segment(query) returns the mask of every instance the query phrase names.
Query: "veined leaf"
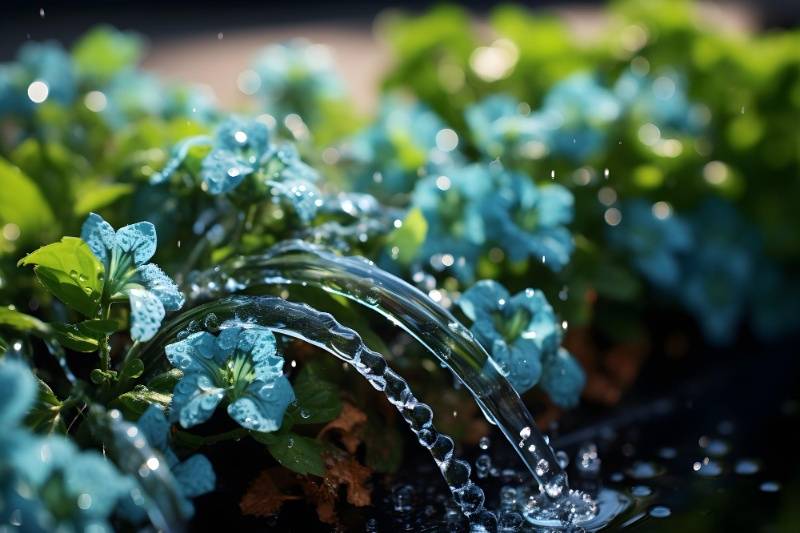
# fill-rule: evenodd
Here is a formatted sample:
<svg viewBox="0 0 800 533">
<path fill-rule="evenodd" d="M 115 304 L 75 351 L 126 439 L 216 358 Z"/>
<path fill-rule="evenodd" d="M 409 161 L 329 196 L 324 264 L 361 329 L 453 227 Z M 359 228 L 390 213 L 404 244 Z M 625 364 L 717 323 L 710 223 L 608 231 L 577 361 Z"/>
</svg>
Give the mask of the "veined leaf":
<svg viewBox="0 0 800 533">
<path fill-rule="evenodd" d="M 35 265 L 35 272 L 38 278 L 49 291 L 67 305 L 88 317 L 95 317 L 99 306 L 103 288 L 103 279 L 104 267 L 82 240 L 74 237 L 64 237 L 61 241 L 40 248 L 20 260 L 18 266 Z"/>
<path fill-rule="evenodd" d="M 269 452 L 283 466 L 302 475 L 311 474 L 321 477 L 325 475 L 325 465 L 322 456 L 324 445 L 316 440 L 287 432 L 283 433 L 271 434 L 273 437 L 267 445 Z"/>
</svg>

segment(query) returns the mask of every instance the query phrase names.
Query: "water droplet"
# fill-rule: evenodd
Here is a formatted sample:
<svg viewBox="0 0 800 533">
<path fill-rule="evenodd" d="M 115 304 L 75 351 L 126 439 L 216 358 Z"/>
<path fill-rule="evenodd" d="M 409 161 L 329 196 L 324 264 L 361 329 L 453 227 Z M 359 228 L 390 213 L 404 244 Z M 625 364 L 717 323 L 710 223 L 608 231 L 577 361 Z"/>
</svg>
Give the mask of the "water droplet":
<svg viewBox="0 0 800 533">
<path fill-rule="evenodd" d="M 480 449 L 485 450 L 489 449 L 490 443 L 490 439 L 486 436 L 485 436 L 480 439 L 479 444 Z"/>
<path fill-rule="evenodd" d="M 569 457 L 567 453 L 559 449 L 555 454 L 557 462 L 558 462 L 559 466 L 563 469 L 567 468 L 569 461 Z"/>
<path fill-rule="evenodd" d="M 649 512 L 650 516 L 657 518 L 665 518 L 671 516 L 671 510 L 664 506 L 654 506 Z"/>
<path fill-rule="evenodd" d="M 779 483 L 772 481 L 765 481 L 760 486 L 760 491 L 768 493 L 775 493 L 779 491 L 781 487 Z"/>
<path fill-rule="evenodd" d="M 748 459 L 743 459 L 738 461 L 735 465 L 734 470 L 737 474 L 744 475 L 752 475 L 756 473 L 760 470 L 760 466 L 758 462 L 754 460 Z"/>
<path fill-rule="evenodd" d="M 643 485 L 637 485 L 631 488 L 631 493 L 635 496 L 640 497 L 644 497 L 648 496 L 652 494 L 652 490 L 650 487 Z"/>
</svg>

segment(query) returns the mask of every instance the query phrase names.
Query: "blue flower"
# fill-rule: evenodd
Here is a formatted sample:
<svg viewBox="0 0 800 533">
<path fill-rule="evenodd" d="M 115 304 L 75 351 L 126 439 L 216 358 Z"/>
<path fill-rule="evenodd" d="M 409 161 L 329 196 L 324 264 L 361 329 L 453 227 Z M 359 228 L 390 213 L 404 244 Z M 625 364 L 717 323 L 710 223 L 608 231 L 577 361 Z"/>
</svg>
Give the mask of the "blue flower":
<svg viewBox="0 0 800 533">
<path fill-rule="evenodd" d="M 601 149 L 606 137 L 606 129 L 614 123 L 620 115 L 621 109 L 619 103 L 612 93 L 598 84 L 594 77 L 587 74 L 576 74 L 555 85 L 545 96 L 540 116 L 552 131 L 551 141 L 551 152 L 564 155 L 578 162 L 584 161 L 594 155 Z"/>
<path fill-rule="evenodd" d="M 208 420 L 223 400 L 228 402 L 227 413 L 245 428 L 260 432 L 272 432 L 280 427 L 286 408 L 295 399 L 294 392 L 287 378 L 282 374 L 283 360 L 277 353 L 275 337 L 270 330 L 262 327 L 232 327 L 224 329 L 217 337 L 207 332 L 198 332 L 166 347 L 166 354 L 172 364 L 183 371 L 184 375 L 175 387 L 169 417 L 187 429 Z"/>
<path fill-rule="evenodd" d="M 614 87 L 614 92 L 624 109 L 625 113 L 632 115 L 636 123 L 652 122 L 660 128 L 685 133 L 699 133 L 704 123 L 703 114 L 698 106 L 691 104 L 688 100 L 684 80 L 674 72 L 666 72 L 655 78 L 628 70 L 619 79 Z"/>
<path fill-rule="evenodd" d="M 526 175 L 508 172 L 497 169 L 491 195 L 485 201 L 485 218 L 489 238 L 504 250 L 512 261 L 518 261 L 530 256 L 554 271 L 559 271 L 568 263 L 574 247 L 572 236 L 566 225 L 572 221 L 574 200 L 572 194 L 564 187 L 554 184 L 538 186 Z"/>
<path fill-rule="evenodd" d="M 353 189 L 362 192 L 368 192 L 386 200 L 393 195 L 410 192 L 421 175 L 434 173 L 462 159 L 456 148 L 458 139 L 454 131 L 450 130 L 436 114 L 422 104 L 402 100 L 398 97 L 389 97 L 382 101 L 379 115 L 374 124 L 354 137 L 342 149 L 343 159 L 355 165 Z"/>
<path fill-rule="evenodd" d="M 338 99 L 344 96 L 344 85 L 333 68 L 333 62 L 328 48 L 321 45 L 313 45 L 301 38 L 287 43 L 271 45 L 263 50 L 256 59 L 248 76 L 239 77 L 242 90 L 248 94 L 256 94 L 263 100 L 266 111 L 281 119 L 291 113 L 297 114 L 307 123 L 313 125 L 319 117 L 319 109 L 327 101 Z"/>
<path fill-rule="evenodd" d="M 157 266 L 148 262 L 156 250 L 156 228 L 149 222 L 141 222 L 126 226 L 116 231 L 99 215 L 92 212 L 83 224 L 81 236 L 98 259 L 104 264 L 105 270 L 104 294 L 113 301 L 129 299 L 131 309 L 131 336 L 135 341 L 148 341 L 158 330 L 166 312 L 180 309 L 184 302 L 184 297 L 174 282 Z"/>
<path fill-rule="evenodd" d="M 554 311 L 540 290 L 527 289 L 513 296 L 500 284 L 491 280 L 482 280 L 462 294 L 457 304 L 473 323 L 471 330 L 479 342 L 485 347 L 499 367 L 499 371 L 505 376 L 518 392 L 523 393 L 539 383 L 558 405 L 570 406 L 575 404 L 586 379 L 578 364 L 567 351 L 560 347 L 562 333 Z"/>
<path fill-rule="evenodd" d="M 486 239 L 486 230 L 483 215 L 483 204 L 492 187 L 491 178 L 486 165 L 474 164 L 466 167 L 457 167 L 438 175 L 431 175 L 418 182 L 412 197 L 412 205 L 422 211 L 428 225 L 428 230 L 425 241 L 420 251 L 423 257 L 451 255 L 455 266 L 455 272 L 463 279 L 470 279 L 474 264 Z"/>
<path fill-rule="evenodd" d="M 755 230 L 741 218 L 733 206 L 721 200 L 714 199 L 705 203 L 691 216 L 691 223 L 695 238 L 695 247 L 686 257 L 684 267 L 684 280 L 682 284 L 682 302 L 699 323 L 708 342 L 721 345 L 730 342 L 735 336 L 735 329 L 741 320 L 750 297 L 749 289 L 755 272 L 755 257 L 760 244 Z"/>
<path fill-rule="evenodd" d="M 43 43 L 28 42 L 21 47 L 16 62 L 0 67 L 0 115 L 18 113 L 27 114 L 33 111 L 37 103 L 48 101 L 68 106 L 75 100 L 77 92 L 76 77 L 71 59 L 59 44 L 51 42 Z"/>
<path fill-rule="evenodd" d="M 269 134 L 269 129 L 264 123 L 257 121 L 248 121 L 234 117 L 220 124 L 215 134 L 212 150 L 203 160 L 201 173 L 204 189 L 213 194 L 220 194 L 229 192 L 237 187 L 248 176 L 257 170 L 262 158 L 270 151 Z"/>
<path fill-rule="evenodd" d="M 216 476 L 209 460 L 202 454 L 193 455 L 183 461 L 180 460 L 170 446 L 169 439 L 170 424 L 162 409 L 156 405 L 151 405 L 142 415 L 136 424 L 145 436 L 149 444 L 160 452 L 164 457 L 169 468 L 176 480 L 182 495 L 187 499 L 184 503 L 184 507 L 191 510 L 192 506 L 187 498 L 193 498 L 212 491 L 216 483 Z"/>
<path fill-rule="evenodd" d="M 573 407 L 577 404 L 586 381 L 585 373 L 576 359 L 563 348 L 559 348 L 555 354 L 549 354 L 543 357 L 543 370 L 540 385 L 544 391 L 548 394 L 555 404 L 564 407 Z"/>
<path fill-rule="evenodd" d="M 665 217 L 657 217 L 648 203 L 639 199 L 621 205 L 622 220 L 618 226 L 608 228 L 607 232 L 609 243 L 626 254 L 633 265 L 646 279 L 659 288 L 666 289 L 677 287 L 681 277 L 681 255 L 689 251 L 693 243 L 693 235 L 690 225 L 676 214 L 669 214 Z"/>
<path fill-rule="evenodd" d="M 35 380 L 26 366 L 19 362 L 6 359 L 0 361 L 0 388 L 9 401 L 0 402 L 0 419 L 7 424 L 0 439 L 0 482 L 0 524 L 16 524 L 26 531 L 113 531 L 107 520 L 119 502 L 135 488 L 133 481 L 121 475 L 112 464 L 96 451 L 80 451 L 71 441 L 59 436 L 38 437 L 20 425 L 22 416 L 31 407 L 38 389 Z"/>
<path fill-rule="evenodd" d="M 273 145 L 270 141 L 270 133 L 266 124 L 257 120 L 247 120 L 236 117 L 230 117 L 220 124 L 212 138 L 201 136 L 184 139 L 173 148 L 173 156 L 161 171 L 151 178 L 151 183 L 162 183 L 167 180 L 181 167 L 193 146 L 211 146 L 211 151 L 202 159 L 200 175 L 202 189 L 213 195 L 231 193 L 247 179 L 251 180 L 256 190 L 262 190 L 275 199 L 287 201 L 302 222 L 307 223 L 314 217 L 321 202 L 320 194 L 314 183 L 318 180 L 318 174 L 309 166 L 303 162 L 294 146 L 289 144 Z"/>
<path fill-rule="evenodd" d="M 537 114 L 523 114 L 520 102 L 507 95 L 493 95 L 467 109 L 465 116 L 474 143 L 479 150 L 491 159 L 500 158 L 507 162 L 522 159 L 535 159 L 545 156 L 550 142 L 551 131 L 547 120 Z"/>
</svg>

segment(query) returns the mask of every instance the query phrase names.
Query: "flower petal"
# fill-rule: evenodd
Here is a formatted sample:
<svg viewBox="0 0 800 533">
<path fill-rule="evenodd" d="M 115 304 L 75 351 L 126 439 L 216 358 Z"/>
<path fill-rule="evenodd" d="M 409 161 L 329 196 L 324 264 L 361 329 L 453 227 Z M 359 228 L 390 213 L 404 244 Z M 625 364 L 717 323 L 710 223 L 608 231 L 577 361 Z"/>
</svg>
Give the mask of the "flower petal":
<svg viewBox="0 0 800 533">
<path fill-rule="evenodd" d="M 157 239 L 155 226 L 149 222 L 145 221 L 122 227 L 116 233 L 116 244 L 122 252 L 132 254 L 136 266 L 146 263 L 154 255 L 157 245 Z"/>
<path fill-rule="evenodd" d="M 185 160 L 191 148 L 202 145 L 210 144 L 211 140 L 208 136 L 193 136 L 185 139 L 176 144 L 172 150 L 172 155 L 161 171 L 153 174 L 150 179 L 150 184 L 159 184 L 167 181 Z"/>
<path fill-rule="evenodd" d="M 136 425 L 145 436 L 149 444 L 154 448 L 161 451 L 168 449 L 168 436 L 170 428 L 170 424 L 163 410 L 158 405 L 150 405 L 136 422 Z"/>
<path fill-rule="evenodd" d="M 218 346 L 218 340 L 210 333 L 201 331 L 192 334 L 180 341 L 170 344 L 165 347 L 166 356 L 172 365 L 184 372 L 184 374 L 197 373 L 205 374 L 212 380 L 217 371 L 218 367 L 226 358 L 220 355 L 222 351 Z M 232 348 L 228 353 L 232 353 Z"/>
<path fill-rule="evenodd" d="M 81 234 L 81 239 L 86 242 L 90 249 L 99 260 L 107 265 L 108 257 L 108 252 L 113 249 L 116 241 L 115 231 L 112 226 L 99 215 L 91 212 L 82 225 Z"/>
<path fill-rule="evenodd" d="M 509 345 L 502 341 L 496 341 L 492 349 L 492 357 L 501 368 L 502 372 L 518 393 L 522 394 L 538 383 L 542 373 L 541 352 L 537 344 L 531 341 L 521 339 Z"/>
<path fill-rule="evenodd" d="M 243 181 L 245 177 L 253 172 L 253 166 L 247 163 L 231 151 L 222 149 L 215 149 L 209 155 L 205 157 L 202 164 L 201 175 L 203 180 L 203 184 L 208 192 L 213 195 L 226 193 L 234 189 Z"/>
<path fill-rule="evenodd" d="M 155 294 L 147 290 L 138 288 L 132 288 L 127 291 L 130 300 L 131 314 L 131 339 L 138 341 L 146 341 L 151 339 L 158 330 L 165 315 L 164 307 L 161 302 Z"/>
<path fill-rule="evenodd" d="M 579 363 L 565 349 L 560 348 L 555 357 L 545 361 L 544 368 L 540 384 L 556 405 L 563 407 L 570 407 L 576 405 L 586 380 L 585 375 Z"/>
<path fill-rule="evenodd" d="M 276 342 L 274 335 L 271 330 L 261 327 L 255 327 L 243 330 L 240 335 L 238 341 L 238 349 L 243 352 L 250 353 L 256 375 L 256 379 L 268 383 L 273 381 L 282 375 L 283 358 L 277 355 Z"/>
<path fill-rule="evenodd" d="M 224 389 L 215 386 L 211 379 L 203 374 L 196 373 L 184 376 L 175 387 L 170 408 L 170 420 L 179 422 L 182 427 L 189 428 L 204 422 L 209 419 L 224 396 Z"/>
<path fill-rule="evenodd" d="M 216 475 L 210 462 L 203 454 L 197 454 L 176 465 L 171 470 L 173 475 L 178 483 L 183 495 L 188 498 L 192 498 L 210 492 L 214 489 L 216 482 Z"/>
<path fill-rule="evenodd" d="M 35 379 L 26 364 L 6 356 L 0 362 L 0 426 L 7 429 L 16 426 L 21 421 L 36 399 L 38 389 Z"/>
<path fill-rule="evenodd" d="M 166 311 L 175 311 L 180 309 L 183 305 L 185 301 L 184 295 L 180 291 L 172 279 L 168 276 L 156 264 L 148 263 L 137 268 L 137 272 L 146 288 L 158 297 Z"/>
<path fill-rule="evenodd" d="M 282 376 L 270 383 L 257 380 L 248 387 L 243 396 L 228 406 L 228 412 L 230 416 L 245 428 L 261 432 L 272 432 L 280 428 L 286 408 L 295 398 L 295 394 L 287 378 Z"/>
<path fill-rule="evenodd" d="M 492 280 L 481 280 L 461 295 L 458 304 L 462 310 L 471 320 L 475 321 L 483 319 L 491 319 L 491 313 L 499 310 L 509 301 L 510 296 L 507 290 L 500 284 Z"/>
<path fill-rule="evenodd" d="M 87 451 L 74 456 L 65 463 L 64 474 L 64 482 L 70 494 L 80 495 L 87 494 L 89 506 L 82 512 L 89 515 L 100 518 L 106 517 L 114 508 L 118 500 L 130 491 L 133 487 L 133 483 L 127 478 L 121 476 L 111 464 L 99 453 L 92 451 Z"/>
</svg>

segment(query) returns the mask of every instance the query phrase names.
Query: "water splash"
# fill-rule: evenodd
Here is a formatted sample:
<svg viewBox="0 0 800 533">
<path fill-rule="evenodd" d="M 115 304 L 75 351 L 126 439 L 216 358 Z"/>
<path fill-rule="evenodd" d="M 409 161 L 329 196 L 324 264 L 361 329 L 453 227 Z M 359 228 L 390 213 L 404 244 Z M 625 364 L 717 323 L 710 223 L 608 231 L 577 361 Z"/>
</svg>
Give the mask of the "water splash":
<svg viewBox="0 0 800 533">
<path fill-rule="evenodd" d="M 383 391 L 389 401 L 395 406 L 423 446 L 429 450 L 462 511 L 469 516 L 478 514 L 483 510 L 484 492 L 470 480 L 471 470 L 470 465 L 454 456 L 454 442 L 450 437 L 438 432 L 433 424 L 433 413 L 430 407 L 416 398 L 405 380 L 390 368 L 385 358 L 365 345 L 357 332 L 338 323 L 331 314 L 318 311 L 308 306 L 269 296 L 231 296 L 198 307 L 184 314 L 162 330 L 139 355 L 150 369 L 160 357 L 160 347 L 171 340 L 180 337 L 206 323 L 209 315 L 220 328 L 258 324 L 277 333 L 305 341 L 335 356 L 353 367 L 370 382 L 375 389 Z"/>
<path fill-rule="evenodd" d="M 498 366 L 467 329 L 448 311 L 434 302 L 415 287 L 375 266 L 371 261 L 358 257 L 343 257 L 301 241 L 289 241 L 275 246 L 266 254 L 236 258 L 197 276 L 192 281 L 189 300 L 217 299 L 221 294 L 242 291 L 260 286 L 301 284 L 316 287 L 359 303 L 380 313 L 419 342 L 457 377 L 470 391 L 488 420 L 499 427 L 506 438 L 510 442 L 542 490 L 557 496 L 568 493 L 567 476 L 559 464 L 552 449 L 536 426 L 532 416 Z"/>
</svg>

